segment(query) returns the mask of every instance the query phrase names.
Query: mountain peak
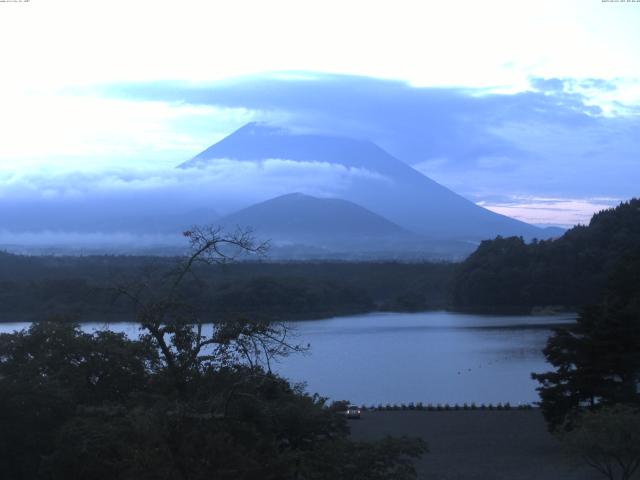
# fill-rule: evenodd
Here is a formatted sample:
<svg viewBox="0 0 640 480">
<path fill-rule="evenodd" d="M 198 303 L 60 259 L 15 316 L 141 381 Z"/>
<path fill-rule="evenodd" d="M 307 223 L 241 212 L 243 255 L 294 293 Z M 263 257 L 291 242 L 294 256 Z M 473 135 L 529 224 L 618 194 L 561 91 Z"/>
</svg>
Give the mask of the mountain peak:
<svg viewBox="0 0 640 480">
<path fill-rule="evenodd" d="M 200 167 L 217 159 L 233 159 L 243 161 L 255 161 L 267 159 L 284 159 L 311 162 L 323 162 L 339 164 L 354 168 L 373 169 L 380 173 L 411 175 L 420 174 L 370 141 L 324 134 L 294 131 L 287 128 L 259 122 L 251 122 L 238 129 L 226 137 L 189 160 L 179 165 L 180 168 Z"/>
<path fill-rule="evenodd" d="M 220 223 L 227 227 L 250 227 L 259 234 L 274 235 L 280 237 L 333 237 L 348 236 L 354 238 L 366 236 L 390 236 L 408 233 L 403 228 L 355 203 L 340 198 L 320 198 L 297 192 L 276 197 L 248 207 L 221 219 Z"/>
<path fill-rule="evenodd" d="M 541 229 L 485 209 L 464 198 L 420 173 L 370 141 L 320 134 L 293 132 L 285 128 L 254 122 L 244 126 L 183 164 L 181 168 L 203 167 L 219 159 L 236 160 L 244 162 L 262 162 L 266 160 L 287 160 L 282 169 L 291 168 L 292 175 L 265 175 L 265 182 L 274 182 L 268 185 L 270 192 L 282 192 L 287 190 L 322 191 L 329 195 L 349 200 L 409 230 L 435 238 L 477 241 L 498 235 L 507 236 L 515 235 L 527 238 L 545 237 Z"/>
<path fill-rule="evenodd" d="M 287 134 L 292 133 L 286 128 L 263 122 L 253 121 L 255 122 L 250 122 L 241 127 L 232 133 L 232 135 L 266 135 Z"/>
</svg>

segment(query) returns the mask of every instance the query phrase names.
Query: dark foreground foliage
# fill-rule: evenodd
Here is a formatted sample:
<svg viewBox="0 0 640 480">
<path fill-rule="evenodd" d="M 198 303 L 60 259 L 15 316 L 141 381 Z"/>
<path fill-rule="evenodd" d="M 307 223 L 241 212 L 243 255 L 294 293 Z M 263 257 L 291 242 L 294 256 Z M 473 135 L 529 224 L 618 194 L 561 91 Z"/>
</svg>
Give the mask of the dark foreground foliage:
<svg viewBox="0 0 640 480">
<path fill-rule="evenodd" d="M 185 279 L 181 288 L 190 291 L 190 303 L 201 311 L 220 317 L 246 316 L 257 319 L 300 320 L 368 312 L 378 310 L 411 311 L 445 308 L 449 305 L 450 284 L 455 265 L 446 263 L 427 263 L 361 262 L 271 263 L 255 261 L 229 264 L 216 269 L 205 268 L 201 265 L 193 265 L 196 276 Z M 78 257 L 27 257 L 0 252 L 0 321 L 34 320 L 45 319 L 52 312 L 89 320 L 131 321 L 129 302 L 122 298 L 114 300 L 114 283 L 138 277 L 141 272 L 165 271 L 175 264 L 176 258 L 156 257 L 100 256 Z"/>
<path fill-rule="evenodd" d="M 327 407 L 323 398 L 311 396 L 266 370 L 216 358 L 194 362 L 187 360 L 172 371 L 148 335 L 135 341 L 111 332 L 83 333 L 75 324 L 46 322 L 33 324 L 28 331 L 0 336 L 0 457 L 4 478 L 19 479 L 194 479 L 206 478 L 237 479 L 350 479 L 415 478 L 411 458 L 423 454 L 424 446 L 420 440 L 390 439 L 377 443 L 356 443 L 349 440 L 346 420 Z"/>
<path fill-rule="evenodd" d="M 540 382 L 541 407 L 551 429 L 565 428 L 572 429 L 575 419 L 584 408 L 595 409 L 610 405 L 624 404 L 640 406 L 640 248 L 622 258 L 611 277 L 606 296 L 602 303 L 583 309 L 575 325 L 568 328 L 557 329 L 550 338 L 544 351 L 547 360 L 555 367 L 554 371 L 541 374 L 534 374 L 533 378 Z"/>
<path fill-rule="evenodd" d="M 585 412 L 581 415 L 577 426 L 569 432 L 564 432 L 559 436 L 568 451 L 578 455 L 589 465 L 609 480 L 631 480 L 636 472 L 640 467 L 640 411 L 636 408 L 620 405 L 602 407 L 596 411 Z"/>
<path fill-rule="evenodd" d="M 271 359 L 304 350 L 288 341 L 286 324 L 237 318 L 229 321 L 206 322 L 190 302 L 200 283 L 185 284 L 197 263 L 209 264 L 228 259 L 229 251 L 261 252 L 244 233 L 225 237 L 219 230 L 195 228 L 187 233 L 193 253 L 172 268 L 117 285 L 116 291 L 129 302 L 142 329 L 138 340 L 108 331 L 84 333 L 77 324 L 59 321 L 35 323 L 26 331 L 0 335 L 0 471 L 4 477 L 16 480 L 46 479 L 51 480 L 188 480 L 221 479 L 238 480 L 411 479 L 416 477 L 411 460 L 427 450 L 422 440 L 402 438 L 364 444 L 350 441 L 346 420 L 326 406 L 323 398 L 306 394 L 301 386 L 293 386 L 270 371 Z"/>
</svg>

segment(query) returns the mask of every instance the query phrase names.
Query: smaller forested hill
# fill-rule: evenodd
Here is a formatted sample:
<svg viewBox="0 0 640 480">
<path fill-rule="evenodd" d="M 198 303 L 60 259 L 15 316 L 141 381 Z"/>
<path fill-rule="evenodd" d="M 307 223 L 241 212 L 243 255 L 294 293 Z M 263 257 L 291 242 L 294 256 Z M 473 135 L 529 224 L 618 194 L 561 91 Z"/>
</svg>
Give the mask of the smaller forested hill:
<svg viewBox="0 0 640 480">
<path fill-rule="evenodd" d="M 406 230 L 378 215 L 352 202 L 336 198 L 317 198 L 297 192 L 277 197 L 249 207 L 221 219 L 219 223 L 230 229 L 239 226 L 250 226 L 253 232 L 286 235 L 296 237 L 328 237 L 343 236 L 353 238 L 394 236 L 408 234 Z"/>
<path fill-rule="evenodd" d="M 554 305 L 572 307 L 600 302 L 610 274 L 625 255 L 640 246 L 640 199 L 633 199 L 612 209 L 601 211 L 593 216 L 588 226 L 575 226 L 558 239 L 525 243 L 521 237 L 501 238 L 482 242 L 478 249 L 459 266 L 454 280 L 453 295 L 453 306 L 460 309 L 496 310 L 529 309 L 533 307 Z"/>
</svg>

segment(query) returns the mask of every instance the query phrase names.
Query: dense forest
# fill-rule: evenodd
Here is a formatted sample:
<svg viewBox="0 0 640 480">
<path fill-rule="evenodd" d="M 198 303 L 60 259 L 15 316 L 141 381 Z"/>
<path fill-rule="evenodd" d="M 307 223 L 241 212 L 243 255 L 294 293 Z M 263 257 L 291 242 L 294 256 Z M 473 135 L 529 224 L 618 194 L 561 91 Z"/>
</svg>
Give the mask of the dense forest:
<svg viewBox="0 0 640 480">
<path fill-rule="evenodd" d="M 499 238 L 482 242 L 478 249 L 459 266 L 453 282 L 452 302 L 455 308 L 475 310 L 530 310 L 535 307 L 558 306 L 573 308 L 598 302 L 603 298 L 608 278 L 626 254 L 640 245 L 640 199 L 633 199 L 612 209 L 601 211 L 593 216 L 588 226 L 576 226 L 557 239 L 527 243 L 519 237 Z"/>
<path fill-rule="evenodd" d="M 640 245 L 623 257 L 611 274 L 601 302 L 581 309 L 576 323 L 568 327 L 557 328 L 548 341 L 544 353 L 548 361 L 555 369 L 550 372 L 532 375 L 540 384 L 541 407 L 551 429 L 571 429 L 585 406 L 592 409 L 620 404 L 640 406 Z"/>
<path fill-rule="evenodd" d="M 237 262 L 223 265 L 197 265 L 184 287 L 189 290 L 192 304 L 213 319 L 240 315 L 260 319 L 308 319 L 381 310 L 414 311 L 446 307 L 449 302 L 450 283 L 455 265 L 446 263 L 356 263 L 334 262 L 301 263 Z M 175 267 L 179 259 L 159 257 L 98 256 L 76 257 L 31 257 L 0 253 L 0 321 L 44 319 L 53 313 L 88 320 L 130 320 L 130 306 L 124 298 L 118 296 L 116 286 L 140 279 L 164 275 Z"/>
<path fill-rule="evenodd" d="M 576 226 L 557 239 L 526 243 L 521 237 L 499 238 L 482 242 L 476 251 L 462 263 L 336 262 L 281 262 L 249 261 L 215 265 L 196 265 L 183 287 L 189 293 L 193 306 L 212 320 L 242 316 L 265 320 L 294 320 L 379 311 L 415 311 L 437 309 L 502 312 L 530 312 L 538 308 L 556 307 L 570 309 L 599 302 L 603 296 L 608 278 L 623 256 L 640 243 L 640 200 L 635 199 L 594 215 L 588 226 Z M 147 278 L 157 278 L 170 272 L 181 259 L 166 257 L 119 256 L 23 256 L 0 252 L 0 321 L 42 320 L 53 314 L 86 320 L 130 320 L 130 305 L 118 293 L 116 286 Z"/>
<path fill-rule="evenodd" d="M 237 319 L 218 322 L 205 334 L 198 312 L 191 304 L 190 288 L 181 288 L 185 282 L 190 282 L 196 260 L 207 260 L 207 252 L 217 256 L 219 243 L 236 240 L 217 237 L 191 236 L 193 254 L 161 276 L 118 286 L 119 292 L 131 300 L 130 311 L 143 330 L 137 339 L 105 330 L 88 333 L 72 322 L 34 322 L 28 329 L 0 336 L 0 462 L 3 477 L 18 480 L 140 480 L 234 479 L 335 480 L 416 479 L 416 473 L 412 460 L 426 452 L 426 444 L 420 438 L 388 438 L 372 442 L 352 441 L 341 404 L 328 405 L 325 398 L 305 393 L 303 385 L 293 385 L 270 370 L 272 360 L 306 349 L 289 340 L 285 323 Z M 241 242 L 242 248 L 252 249 L 250 242 Z"/>
</svg>

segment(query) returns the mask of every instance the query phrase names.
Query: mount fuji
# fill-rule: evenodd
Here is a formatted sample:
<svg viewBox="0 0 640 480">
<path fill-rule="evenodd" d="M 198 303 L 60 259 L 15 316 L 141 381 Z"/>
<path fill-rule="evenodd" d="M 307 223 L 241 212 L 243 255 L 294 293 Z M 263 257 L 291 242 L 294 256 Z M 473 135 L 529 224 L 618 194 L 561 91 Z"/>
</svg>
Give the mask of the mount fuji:
<svg viewBox="0 0 640 480">
<path fill-rule="evenodd" d="M 529 239 L 549 237 L 549 232 L 537 227 L 482 208 L 429 178 L 387 152 L 370 141 L 325 135 L 293 132 L 282 128 L 256 123 L 249 123 L 179 166 L 184 169 L 206 167 L 220 160 L 258 163 L 276 159 L 299 165 L 327 165 L 340 168 L 347 173 L 355 173 L 339 185 L 309 183 L 308 179 L 299 185 L 288 185 L 289 191 L 282 191 L 278 194 L 297 192 L 318 196 L 338 198 L 352 202 L 410 231 L 432 240 L 451 240 L 476 243 L 481 240 L 498 236 L 522 236 Z"/>
</svg>

